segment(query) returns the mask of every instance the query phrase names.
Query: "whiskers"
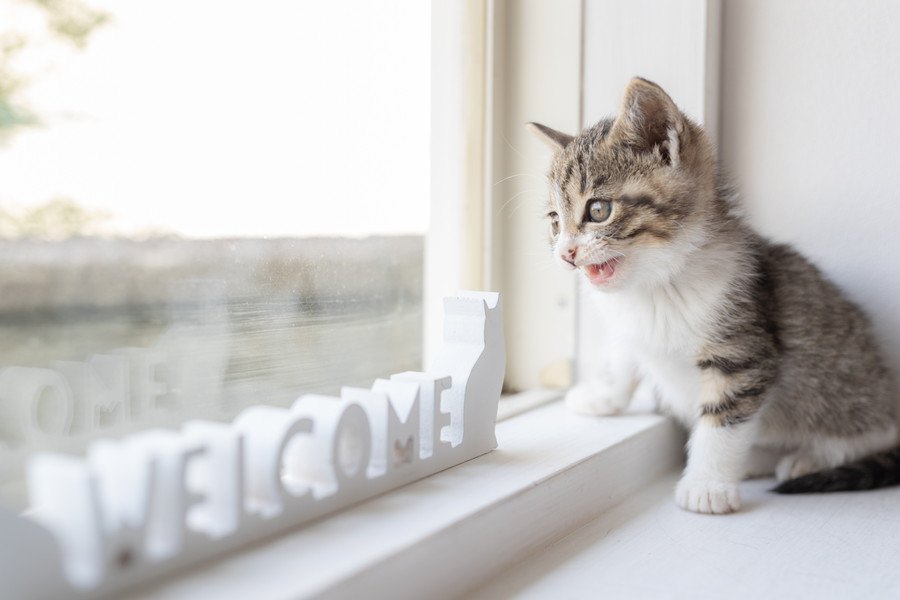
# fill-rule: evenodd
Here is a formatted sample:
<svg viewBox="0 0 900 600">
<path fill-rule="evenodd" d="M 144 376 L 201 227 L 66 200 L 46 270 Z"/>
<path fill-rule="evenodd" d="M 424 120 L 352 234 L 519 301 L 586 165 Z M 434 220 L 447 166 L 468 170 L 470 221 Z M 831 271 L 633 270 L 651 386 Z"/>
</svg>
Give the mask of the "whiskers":
<svg viewBox="0 0 900 600">
<path fill-rule="evenodd" d="M 546 178 L 540 176 L 533 173 L 516 173 L 503 178 L 493 183 L 494 187 L 509 180 L 519 177 L 532 177 L 541 180 L 542 184 L 546 182 Z"/>
<path fill-rule="evenodd" d="M 611 260 L 624 258 L 625 254 L 620 251 L 610 248 L 605 238 L 595 238 L 588 246 L 583 246 L 584 250 L 580 259 L 590 264 L 597 264 L 606 262 Z"/>
<path fill-rule="evenodd" d="M 509 205 L 527 194 L 535 194 L 539 196 L 541 200 L 545 199 L 545 190 L 539 190 L 534 188 L 530 188 L 519 191 L 503 203 L 497 212 L 497 216 L 502 216 L 504 211 Z M 525 202 L 518 202 L 509 213 L 511 215 L 518 211 Z M 536 205 L 541 206 L 540 204 L 536 203 Z"/>
<path fill-rule="evenodd" d="M 522 172 L 513 174 L 505 177 L 493 183 L 492 187 L 496 187 L 508 181 L 520 178 L 532 178 L 540 181 L 540 187 L 535 188 L 531 187 L 525 189 L 521 189 L 503 203 L 497 211 L 497 216 L 501 216 L 509 205 L 522 197 L 530 194 L 534 194 L 538 197 L 538 201 L 533 203 L 537 206 L 542 206 L 547 197 L 546 184 L 546 178 L 533 173 Z M 513 214 L 521 207 L 522 201 L 514 206 L 510 213 Z"/>
</svg>

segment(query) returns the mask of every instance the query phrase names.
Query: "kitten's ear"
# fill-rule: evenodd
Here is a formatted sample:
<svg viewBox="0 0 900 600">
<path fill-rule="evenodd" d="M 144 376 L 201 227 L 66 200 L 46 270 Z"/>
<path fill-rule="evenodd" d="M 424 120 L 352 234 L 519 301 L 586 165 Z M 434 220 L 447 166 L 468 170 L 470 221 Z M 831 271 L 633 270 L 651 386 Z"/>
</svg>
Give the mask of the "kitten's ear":
<svg viewBox="0 0 900 600">
<path fill-rule="evenodd" d="M 540 139 L 554 150 L 559 150 L 565 148 L 574 138 L 573 136 L 560 132 L 535 122 L 529 122 L 525 126 L 536 135 Z"/>
<path fill-rule="evenodd" d="M 657 146 L 665 162 L 675 166 L 679 165 L 680 139 L 685 127 L 684 118 L 680 111 L 665 91 L 657 85 L 647 80 L 635 77 L 631 80 L 626 88 L 620 111 L 613 125 L 611 136 L 642 152 L 652 152 Z"/>
</svg>

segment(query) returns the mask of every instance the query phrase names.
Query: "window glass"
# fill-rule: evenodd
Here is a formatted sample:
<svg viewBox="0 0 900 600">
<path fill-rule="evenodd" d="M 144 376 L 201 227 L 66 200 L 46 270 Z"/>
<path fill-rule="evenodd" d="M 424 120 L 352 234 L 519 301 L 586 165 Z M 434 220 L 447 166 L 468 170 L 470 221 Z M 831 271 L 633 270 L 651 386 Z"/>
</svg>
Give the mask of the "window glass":
<svg viewBox="0 0 900 600">
<path fill-rule="evenodd" d="M 336 392 L 341 385 L 369 385 L 375 377 L 421 367 L 423 238 L 428 218 L 429 27 L 426 2 L 411 0 L 200 2 L 128 0 L 0 0 L 0 407 L 0 501 L 23 505 L 23 460 L 34 450 L 82 451 L 88 440 L 154 426 L 172 426 L 191 418 L 230 419 L 245 406 L 261 403 L 285 406 L 305 392 Z"/>
</svg>

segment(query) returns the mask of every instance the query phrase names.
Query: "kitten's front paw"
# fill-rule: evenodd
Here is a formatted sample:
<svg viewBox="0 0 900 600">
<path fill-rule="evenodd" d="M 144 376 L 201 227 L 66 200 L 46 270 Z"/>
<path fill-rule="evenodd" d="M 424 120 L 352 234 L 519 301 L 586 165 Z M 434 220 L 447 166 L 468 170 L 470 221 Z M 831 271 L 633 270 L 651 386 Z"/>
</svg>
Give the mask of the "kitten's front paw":
<svg viewBox="0 0 900 600">
<path fill-rule="evenodd" d="M 724 514 L 734 512 L 740 508 L 740 498 L 739 489 L 736 483 L 707 480 L 687 477 L 683 477 L 676 487 L 676 502 L 683 509 L 694 512 L 709 514 Z"/>
<path fill-rule="evenodd" d="M 574 386 L 568 391 L 565 397 L 565 403 L 573 411 L 580 414 L 595 416 L 605 416 L 617 414 L 623 411 L 627 405 L 629 399 L 612 385 L 604 381 L 598 380 L 581 383 Z"/>
</svg>

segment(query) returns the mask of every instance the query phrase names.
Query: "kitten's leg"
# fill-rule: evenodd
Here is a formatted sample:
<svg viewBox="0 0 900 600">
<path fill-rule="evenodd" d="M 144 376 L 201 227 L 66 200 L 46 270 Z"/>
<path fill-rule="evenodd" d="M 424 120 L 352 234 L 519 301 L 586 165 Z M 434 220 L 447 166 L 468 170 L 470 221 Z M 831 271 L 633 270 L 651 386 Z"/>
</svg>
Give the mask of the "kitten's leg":
<svg viewBox="0 0 900 600">
<path fill-rule="evenodd" d="M 766 478 L 772 476 L 776 471 L 776 467 L 784 455 L 784 450 L 779 450 L 772 448 L 753 446 L 750 450 L 746 462 L 744 479 Z"/>
<path fill-rule="evenodd" d="M 695 427 L 690 436 L 688 464 L 676 489 L 676 501 L 682 508 L 695 512 L 721 514 L 736 511 L 740 506 L 740 497 L 738 485 L 746 472 L 746 455 L 752 444 L 755 431 L 752 422 L 725 426 L 712 423 L 703 418 Z"/>
<path fill-rule="evenodd" d="M 733 512 L 740 507 L 739 483 L 746 473 L 747 457 L 756 436 L 756 423 L 754 417 L 761 403 L 761 396 L 765 386 L 751 381 L 752 376 L 745 373 L 738 376 L 712 369 L 703 373 L 701 395 L 701 416 L 693 428 L 688 444 L 688 463 L 676 490 L 676 501 L 682 508 L 696 512 L 718 514 Z"/>
<path fill-rule="evenodd" d="M 617 355 L 609 358 L 603 369 L 596 373 L 591 378 L 572 387 L 565 396 L 565 401 L 568 407 L 579 414 L 598 416 L 606 416 L 620 413 L 626 408 L 630 402 L 638 383 L 633 362 L 621 355 Z"/>
<path fill-rule="evenodd" d="M 799 450 L 783 457 L 776 466 L 775 475 L 777 481 L 781 482 L 808 474 L 825 468 L 829 465 L 824 464 L 813 454 L 805 450 Z"/>
<path fill-rule="evenodd" d="M 810 473 L 843 465 L 893 447 L 897 444 L 897 427 L 890 423 L 886 428 L 854 436 L 841 437 L 831 436 L 819 436 L 812 440 L 797 451 L 786 456 L 779 461 L 775 472 L 778 482 L 803 476 Z"/>
</svg>

